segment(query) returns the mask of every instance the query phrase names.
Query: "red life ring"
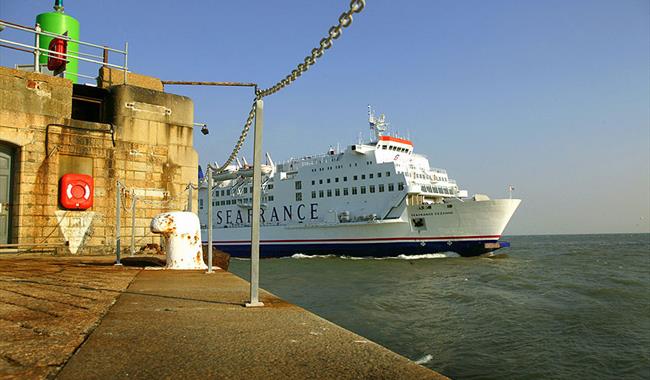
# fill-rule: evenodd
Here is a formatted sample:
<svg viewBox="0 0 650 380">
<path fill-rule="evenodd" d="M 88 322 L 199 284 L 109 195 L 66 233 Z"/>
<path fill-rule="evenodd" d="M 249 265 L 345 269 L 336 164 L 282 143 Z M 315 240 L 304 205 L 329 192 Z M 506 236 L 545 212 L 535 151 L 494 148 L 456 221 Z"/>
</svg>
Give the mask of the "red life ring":
<svg viewBox="0 0 650 380">
<path fill-rule="evenodd" d="M 91 207 L 93 203 L 93 179 L 91 176 L 80 174 L 66 174 L 61 178 L 60 199 L 60 203 L 64 208 L 69 209 L 85 210 Z"/>
<path fill-rule="evenodd" d="M 67 40 L 59 38 L 53 38 L 50 42 L 48 49 L 56 53 L 48 53 L 48 62 L 47 66 L 49 70 L 54 71 L 61 71 L 65 70 L 67 62 L 65 55 L 67 51 Z"/>
</svg>

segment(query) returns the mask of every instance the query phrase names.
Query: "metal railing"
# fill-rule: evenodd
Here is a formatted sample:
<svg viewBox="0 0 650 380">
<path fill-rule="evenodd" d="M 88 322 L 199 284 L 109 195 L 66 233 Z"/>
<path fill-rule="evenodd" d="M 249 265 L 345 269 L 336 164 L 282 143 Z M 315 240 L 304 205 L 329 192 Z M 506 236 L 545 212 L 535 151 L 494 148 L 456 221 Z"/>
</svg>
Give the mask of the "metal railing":
<svg viewBox="0 0 650 380">
<path fill-rule="evenodd" d="M 124 72 L 124 83 L 128 83 L 128 42 L 125 42 L 124 50 L 117 49 L 74 39 L 69 36 L 43 31 L 38 23 L 33 27 L 25 26 L 9 22 L 4 20 L 0 20 L 0 30 L 6 28 L 24 32 L 34 34 L 34 41 L 33 45 L 0 38 L 0 47 L 30 53 L 34 55 L 34 72 L 41 73 L 40 56 L 56 58 L 77 59 L 78 61 L 96 64 L 106 67 L 114 68 Z M 61 53 L 40 47 L 40 36 L 57 38 L 89 48 L 101 50 L 101 55 L 98 55 L 94 49 L 93 51 L 96 54 L 84 52 L 71 52 Z M 109 52 L 117 53 L 123 56 L 123 65 L 115 64 L 109 62 Z M 77 73 L 69 73 L 67 74 L 90 79 L 96 79 L 96 77 Z"/>
</svg>

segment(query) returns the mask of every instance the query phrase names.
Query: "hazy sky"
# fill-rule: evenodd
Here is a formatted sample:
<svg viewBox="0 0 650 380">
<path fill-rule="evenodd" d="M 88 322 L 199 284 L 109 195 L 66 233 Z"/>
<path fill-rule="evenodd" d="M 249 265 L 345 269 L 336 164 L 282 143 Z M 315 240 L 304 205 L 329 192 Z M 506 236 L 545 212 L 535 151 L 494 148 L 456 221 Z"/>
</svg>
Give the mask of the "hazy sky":
<svg viewBox="0 0 650 380">
<path fill-rule="evenodd" d="M 366 104 L 386 114 L 393 128 L 414 140 L 416 151 L 428 156 L 433 167 L 445 168 L 463 189 L 496 197 L 507 197 L 507 186 L 512 183 L 523 202 L 505 233 L 517 234 L 627 232 L 650 232 L 650 8 L 648 0 L 520 1 L 431 1 L 368 0 L 366 8 L 318 63 L 289 88 L 265 99 L 265 147 L 276 161 L 325 151 L 331 144 L 345 146 L 368 134 Z M 290 72 L 318 42 L 350 2 L 346 1 L 200 1 L 64 0 L 67 13 L 81 20 L 81 40 L 118 47 L 129 41 L 131 70 L 169 80 L 250 81 L 267 88 Z M 239 133 L 253 97 L 250 89 L 168 87 L 168 91 L 192 96 L 195 103 L 195 121 L 209 123 L 211 133 L 206 137 L 195 131 L 195 142 L 202 163 L 216 160 L 223 163 Z M 32 25 L 36 14 L 51 10 L 52 0 L 1 0 L 0 19 Z M 0 64 L 8 66 L 32 61 L 29 55 L 0 49 Z M 95 74 L 95 68 L 82 66 L 81 73 Z M 251 144 L 246 145 L 245 156 L 252 162 Z"/>
</svg>

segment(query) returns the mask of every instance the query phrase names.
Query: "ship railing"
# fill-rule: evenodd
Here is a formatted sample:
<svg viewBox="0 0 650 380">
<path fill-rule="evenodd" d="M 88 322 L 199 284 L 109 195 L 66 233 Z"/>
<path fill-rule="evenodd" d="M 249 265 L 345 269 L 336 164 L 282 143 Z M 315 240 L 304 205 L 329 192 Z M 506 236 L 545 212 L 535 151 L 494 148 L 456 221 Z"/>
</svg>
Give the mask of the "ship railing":
<svg viewBox="0 0 650 380">
<path fill-rule="evenodd" d="M 34 58 L 33 65 L 16 65 L 16 68 L 23 69 L 31 69 L 35 72 L 40 73 L 48 73 L 47 64 L 40 64 L 40 58 L 42 56 L 60 59 L 64 56 L 69 63 L 69 59 L 75 59 L 81 62 L 98 65 L 123 71 L 124 75 L 123 78 L 125 85 L 128 81 L 128 44 L 126 41 L 123 50 L 74 39 L 65 35 L 43 31 L 38 23 L 33 27 L 21 25 L 0 19 L 0 33 L 5 29 L 9 29 L 34 35 L 33 44 L 20 42 L 3 38 L 0 38 L 0 47 L 24 52 L 33 54 Z M 70 43 L 74 43 L 92 52 L 71 52 L 67 49 L 65 53 L 61 53 L 40 47 L 40 37 L 49 37 L 62 39 Z M 122 64 L 109 63 L 109 53 L 112 52 L 122 56 Z M 77 73 L 66 73 L 71 76 L 96 80 L 98 77 Z"/>
</svg>

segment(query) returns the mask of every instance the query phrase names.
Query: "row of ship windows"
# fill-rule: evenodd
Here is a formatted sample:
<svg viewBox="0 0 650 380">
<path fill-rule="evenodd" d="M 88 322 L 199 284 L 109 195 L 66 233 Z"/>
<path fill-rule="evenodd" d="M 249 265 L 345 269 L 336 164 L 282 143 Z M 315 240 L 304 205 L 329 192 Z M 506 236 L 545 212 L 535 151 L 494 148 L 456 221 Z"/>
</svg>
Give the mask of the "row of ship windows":
<svg viewBox="0 0 650 380">
<path fill-rule="evenodd" d="M 361 194 L 380 192 L 388 191 L 390 192 L 395 191 L 395 183 L 390 183 L 386 185 L 382 184 L 347 188 L 348 187 L 314 191 L 311 191 L 311 199 L 337 196 L 344 196 Z M 398 191 L 403 191 L 405 187 L 403 182 L 398 182 L 397 187 Z M 302 201 L 302 193 L 297 192 L 296 195 L 296 201 Z"/>
<path fill-rule="evenodd" d="M 241 198 L 239 199 L 216 200 L 212 200 L 212 205 L 215 206 L 233 205 L 240 204 L 252 204 L 252 198 Z M 274 201 L 274 196 L 270 195 L 268 196 L 262 197 L 261 201 L 263 202 Z M 203 199 L 199 199 L 199 208 L 203 210 Z"/>
<path fill-rule="evenodd" d="M 410 150 L 406 148 L 403 148 L 390 145 L 381 145 L 380 148 L 386 150 L 386 149 L 395 151 L 400 152 L 410 152 Z"/>
<path fill-rule="evenodd" d="M 216 189 L 213 193 L 215 197 L 222 196 L 230 196 L 231 192 L 231 189 L 221 190 Z M 248 186 L 250 187 L 243 187 L 243 191 L 241 191 L 245 194 L 250 192 L 252 194 L 253 189 L 252 186 Z M 268 184 L 266 189 L 271 191 L 274 187 L 274 185 L 272 184 Z"/>
<path fill-rule="evenodd" d="M 343 165 L 335 165 L 333 168 L 332 166 L 317 168 L 312 168 L 311 171 L 314 172 L 329 170 L 337 169 L 341 169 L 345 166 Z M 351 163 L 350 162 L 349 167 L 354 167 L 358 166 L 357 163 Z"/>
<path fill-rule="evenodd" d="M 354 175 L 353 174 L 352 179 L 354 181 L 360 180 L 358 179 L 365 180 L 366 178 L 366 174 Z M 348 177 L 346 176 L 340 177 L 342 178 L 336 177 L 333 179 L 334 183 L 339 183 L 339 179 L 343 182 L 348 182 Z M 295 181 L 295 190 L 302 190 L 302 181 Z M 328 184 L 332 182 L 331 177 L 326 179 L 319 179 L 317 184 L 324 184 L 324 180 Z M 375 178 L 375 173 L 369 173 L 367 178 L 371 179 Z M 377 172 L 376 175 L 377 178 L 382 178 L 383 172 Z M 390 177 L 391 173 L 390 171 L 385 172 L 385 177 Z M 316 180 L 312 180 L 311 183 L 312 186 L 316 185 Z"/>
</svg>

